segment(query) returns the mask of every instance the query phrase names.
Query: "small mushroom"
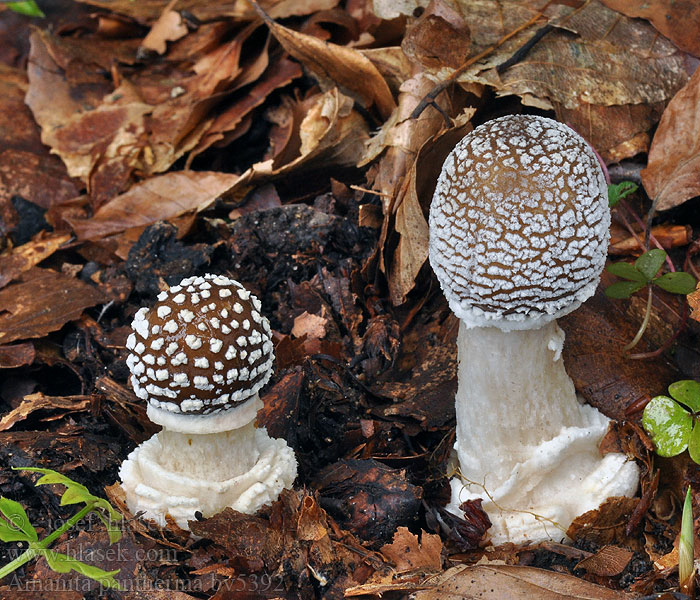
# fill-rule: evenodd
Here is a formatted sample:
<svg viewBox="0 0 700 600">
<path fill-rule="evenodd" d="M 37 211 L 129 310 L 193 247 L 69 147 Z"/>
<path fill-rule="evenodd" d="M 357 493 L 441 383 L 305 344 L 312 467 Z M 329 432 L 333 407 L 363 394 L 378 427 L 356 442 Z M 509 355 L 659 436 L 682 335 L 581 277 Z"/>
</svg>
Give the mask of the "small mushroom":
<svg viewBox="0 0 700 600">
<path fill-rule="evenodd" d="M 598 446 L 610 421 L 596 409 L 579 401 L 561 356 L 565 336 L 554 320 L 572 311 L 595 292 L 606 259 L 610 220 L 605 177 L 594 153 L 581 137 L 561 123 L 543 117 L 516 115 L 499 118 L 479 126 L 458 143 L 445 160 L 431 204 L 429 259 L 452 310 L 459 319 L 456 453 L 461 477 L 453 477 L 450 510 L 459 515 L 459 504 L 469 499 L 484 498 L 484 507 L 492 521 L 491 542 L 561 539 L 574 517 L 597 507 L 610 496 L 634 495 L 638 482 L 638 466 L 620 453 L 611 453 L 601 457 Z"/>
<path fill-rule="evenodd" d="M 229 506 L 241 512 L 253 513 L 264 504 L 276 499 L 283 488 L 291 486 L 296 476 L 297 464 L 294 454 L 284 440 L 270 438 L 264 428 L 256 428 L 254 422 L 258 410 L 263 406 L 258 393 L 271 377 L 274 358 L 269 322 L 262 314 L 260 301 L 239 283 L 224 276 L 210 275 L 188 278 L 158 295 L 158 302 L 152 309 L 141 308 L 135 316 L 127 343 L 131 382 L 137 396 L 147 402 L 147 416 L 164 429 L 135 449 L 121 465 L 120 475 L 129 508 L 134 513 L 143 511 L 144 517 L 165 525 L 165 515 L 170 514 L 179 526 L 186 529 L 197 511 L 208 517 Z"/>
</svg>

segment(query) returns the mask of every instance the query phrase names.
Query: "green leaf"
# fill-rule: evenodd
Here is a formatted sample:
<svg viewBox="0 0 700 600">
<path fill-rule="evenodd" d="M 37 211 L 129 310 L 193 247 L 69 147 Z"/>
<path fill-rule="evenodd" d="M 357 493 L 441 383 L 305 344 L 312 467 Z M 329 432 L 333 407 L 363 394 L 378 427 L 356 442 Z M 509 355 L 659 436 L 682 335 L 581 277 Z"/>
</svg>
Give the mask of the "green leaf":
<svg viewBox="0 0 700 600">
<path fill-rule="evenodd" d="M 694 568 L 694 534 L 691 493 L 691 488 L 688 486 L 683 508 L 678 552 L 679 574 L 679 582 L 681 586 L 687 585 L 693 574 Z"/>
<path fill-rule="evenodd" d="M 0 533 L 0 538 L 4 541 L 10 541 L 29 540 L 36 541 L 38 537 L 36 530 L 30 522 L 25 510 L 21 504 L 15 501 L 5 497 L 0 497 L 0 511 L 7 520 L 6 526 L 6 530 L 14 531 L 16 536 L 21 531 L 25 536 L 13 540 L 5 539 Z"/>
<path fill-rule="evenodd" d="M 615 206 L 620 200 L 637 191 L 638 187 L 636 183 L 629 181 L 624 181 L 617 184 L 611 184 L 608 186 L 609 206 L 611 208 Z"/>
<path fill-rule="evenodd" d="M 676 456 L 687 448 L 693 422 L 691 415 L 672 399 L 666 396 L 657 396 L 650 401 L 644 409 L 642 421 L 643 427 L 650 435 L 655 445 L 657 454 L 664 457 Z"/>
<path fill-rule="evenodd" d="M 681 271 L 681 272 L 666 273 L 659 277 L 653 280 L 654 284 L 671 293 L 686 295 L 695 291 L 697 283 L 696 279 L 689 273 Z"/>
<path fill-rule="evenodd" d="M 629 298 L 632 294 L 645 287 L 646 283 L 633 281 L 619 281 L 605 289 L 605 295 L 612 298 L 618 299 Z"/>
<path fill-rule="evenodd" d="M 114 579 L 114 575 L 119 573 L 120 569 L 112 571 L 106 571 L 97 567 L 84 563 L 67 555 L 50 550 L 42 550 L 41 554 L 47 561 L 50 567 L 55 571 L 59 573 L 67 573 L 72 570 L 99 582 L 102 586 L 120 589 L 119 583 Z"/>
<path fill-rule="evenodd" d="M 700 383 L 693 380 L 681 380 L 671 384 L 668 388 L 671 396 L 677 401 L 685 405 L 693 412 L 700 412 Z"/>
<path fill-rule="evenodd" d="M 0 519 L 0 541 L 5 542 L 24 541 L 29 542 L 33 541 L 26 533 L 22 531 L 13 524 L 9 523 L 3 519 Z"/>
<path fill-rule="evenodd" d="M 639 282 L 646 284 L 648 281 L 645 276 L 630 263 L 621 261 L 607 265 L 609 266 L 605 269 L 612 274 L 627 280 Z"/>
<path fill-rule="evenodd" d="M 644 253 L 635 261 L 634 265 L 638 271 L 646 277 L 647 281 L 651 281 L 664 263 L 666 258 L 666 251 L 659 249 L 653 249 Z"/>
<path fill-rule="evenodd" d="M 121 519 L 114 519 L 106 517 L 100 510 L 94 512 L 105 526 L 110 540 L 110 544 L 114 544 L 120 540 L 122 535 Z"/>
<path fill-rule="evenodd" d="M 700 464 L 700 426 L 695 422 L 690 434 L 688 444 L 688 448 L 691 459 L 696 463 Z"/>
<path fill-rule="evenodd" d="M 23 15 L 43 18 L 45 15 L 38 6 L 34 0 L 25 0 L 27 1 L 11 2 L 7 2 L 8 9 Z"/>
<path fill-rule="evenodd" d="M 41 473 L 43 474 L 34 485 L 61 484 L 67 488 L 62 497 L 61 502 L 62 505 L 73 504 L 80 502 L 91 503 L 102 499 L 90 493 L 88 489 L 84 486 L 64 475 L 51 469 L 32 467 L 15 469 L 18 470 Z"/>
</svg>

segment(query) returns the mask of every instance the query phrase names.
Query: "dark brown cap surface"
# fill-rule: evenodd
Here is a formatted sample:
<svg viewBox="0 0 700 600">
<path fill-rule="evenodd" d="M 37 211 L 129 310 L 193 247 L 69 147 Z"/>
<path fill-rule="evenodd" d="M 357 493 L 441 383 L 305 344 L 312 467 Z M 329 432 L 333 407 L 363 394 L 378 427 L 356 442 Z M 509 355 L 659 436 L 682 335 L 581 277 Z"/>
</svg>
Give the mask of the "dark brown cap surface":
<svg viewBox="0 0 700 600">
<path fill-rule="evenodd" d="M 134 331 L 128 338 L 127 347 L 131 352 L 127 360 L 135 393 L 155 407 L 175 413 L 209 414 L 235 407 L 257 393 L 271 376 L 274 357 L 269 322 L 261 313 L 260 301 L 236 281 L 219 275 L 186 278 L 158 296 L 158 303 L 150 309 L 143 308 L 138 311 L 132 324 Z"/>
</svg>

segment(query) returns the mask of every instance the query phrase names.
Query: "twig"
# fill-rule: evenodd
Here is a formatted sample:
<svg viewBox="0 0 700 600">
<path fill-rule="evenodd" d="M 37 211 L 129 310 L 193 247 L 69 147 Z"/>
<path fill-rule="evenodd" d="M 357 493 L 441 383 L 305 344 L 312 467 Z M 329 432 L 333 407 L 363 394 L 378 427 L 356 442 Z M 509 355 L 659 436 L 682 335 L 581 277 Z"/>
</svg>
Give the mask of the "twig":
<svg viewBox="0 0 700 600">
<path fill-rule="evenodd" d="M 522 46 L 514 53 L 512 57 L 507 60 L 496 67 L 496 71 L 500 74 L 515 64 L 523 60 L 536 44 L 548 33 L 554 29 L 553 25 L 547 24 L 541 28 Z"/>
<path fill-rule="evenodd" d="M 419 103 L 410 115 L 410 119 L 417 119 L 427 107 L 431 105 L 435 106 L 435 100 L 439 94 L 451 85 L 470 67 L 478 61 L 486 57 L 507 41 L 535 23 L 543 16 L 544 9 L 550 4 L 547 1 L 547 5 L 532 18 L 522 25 L 518 27 L 501 38 L 494 44 L 485 50 L 469 59 L 457 69 L 446 79 L 438 83 Z"/>
</svg>

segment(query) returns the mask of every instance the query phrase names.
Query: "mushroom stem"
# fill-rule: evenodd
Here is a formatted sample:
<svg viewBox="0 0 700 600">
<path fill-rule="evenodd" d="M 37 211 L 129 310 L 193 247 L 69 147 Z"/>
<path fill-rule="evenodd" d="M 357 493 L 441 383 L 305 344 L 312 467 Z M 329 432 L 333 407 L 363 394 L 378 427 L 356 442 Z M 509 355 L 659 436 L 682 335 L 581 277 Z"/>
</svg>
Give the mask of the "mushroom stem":
<svg viewBox="0 0 700 600">
<path fill-rule="evenodd" d="M 223 481 L 240 475 L 250 470 L 259 458 L 259 452 L 256 446 L 254 421 L 234 430 L 208 434 L 188 434 L 164 429 L 157 435 L 161 446 L 160 461 L 161 466 L 170 471 L 188 474 L 193 477 L 205 477 L 213 481 Z"/>
<path fill-rule="evenodd" d="M 593 407 L 580 402 L 562 361 L 564 333 L 554 321 L 538 329 L 506 332 L 494 327 L 469 328 L 461 321 L 458 339 L 458 390 L 456 396 L 457 430 L 456 443 L 461 479 L 453 480 L 452 510 L 457 513 L 459 505 L 467 499 L 480 497 L 485 499 L 484 507 L 494 524 L 491 532 L 492 542 L 559 539 L 565 536 L 553 523 L 557 523 L 565 530 L 575 517 L 600 505 L 607 497 L 634 493 L 637 483 L 637 467 L 622 454 L 600 455 L 598 445 L 608 428 L 609 419 Z"/>
</svg>

